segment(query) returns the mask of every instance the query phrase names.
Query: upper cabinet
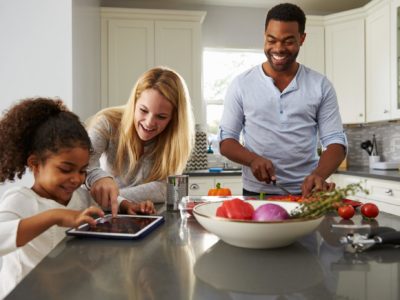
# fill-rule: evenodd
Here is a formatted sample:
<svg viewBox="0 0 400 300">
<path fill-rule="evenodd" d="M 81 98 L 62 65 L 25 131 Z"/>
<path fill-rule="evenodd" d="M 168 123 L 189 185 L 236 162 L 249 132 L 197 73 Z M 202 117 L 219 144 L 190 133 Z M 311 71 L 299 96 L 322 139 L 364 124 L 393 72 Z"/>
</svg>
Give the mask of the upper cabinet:
<svg viewBox="0 0 400 300">
<path fill-rule="evenodd" d="M 306 29 L 305 27 L 306 37 L 305 41 L 302 46 L 298 56 L 298 61 L 308 67 L 325 75 L 325 62 L 324 53 L 325 49 L 324 38 L 324 24 L 323 17 L 313 16 L 307 16 Z"/>
<path fill-rule="evenodd" d="M 125 104 L 136 81 L 143 72 L 155 66 L 164 66 L 172 68 L 182 76 L 187 84 L 192 101 L 193 110 L 195 115 L 196 123 L 203 123 L 205 116 L 203 112 L 201 85 L 201 63 L 202 59 L 201 26 L 206 13 L 201 11 L 186 11 L 137 9 L 101 8 L 102 28 L 102 66 L 101 70 L 102 86 L 102 106 L 107 107 Z"/>
<path fill-rule="evenodd" d="M 326 75 L 334 85 L 336 92 L 343 123 L 348 124 L 361 123 L 365 122 L 365 57 L 364 52 L 365 45 L 364 32 L 364 16 L 357 11 L 349 13 L 344 13 L 333 15 L 326 19 L 325 34 L 325 57 Z"/>
<path fill-rule="evenodd" d="M 371 6 L 367 8 L 366 25 L 366 102 L 367 114 L 366 118 L 367 122 L 371 122 L 387 120 L 391 119 L 391 74 L 390 37 L 390 2 L 383 0 L 381 1 L 373 2 Z"/>
</svg>

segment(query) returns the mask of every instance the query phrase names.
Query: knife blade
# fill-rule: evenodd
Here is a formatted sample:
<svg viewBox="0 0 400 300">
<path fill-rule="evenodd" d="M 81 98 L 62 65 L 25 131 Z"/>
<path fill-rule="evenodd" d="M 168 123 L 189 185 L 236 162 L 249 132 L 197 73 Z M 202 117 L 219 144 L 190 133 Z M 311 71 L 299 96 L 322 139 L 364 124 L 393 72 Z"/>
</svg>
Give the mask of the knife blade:
<svg viewBox="0 0 400 300">
<path fill-rule="evenodd" d="M 274 186 L 278 187 L 280 189 L 284 192 L 289 195 L 291 195 L 291 192 L 289 191 L 280 184 L 275 181 L 277 180 L 273 180 L 272 182 Z"/>
</svg>

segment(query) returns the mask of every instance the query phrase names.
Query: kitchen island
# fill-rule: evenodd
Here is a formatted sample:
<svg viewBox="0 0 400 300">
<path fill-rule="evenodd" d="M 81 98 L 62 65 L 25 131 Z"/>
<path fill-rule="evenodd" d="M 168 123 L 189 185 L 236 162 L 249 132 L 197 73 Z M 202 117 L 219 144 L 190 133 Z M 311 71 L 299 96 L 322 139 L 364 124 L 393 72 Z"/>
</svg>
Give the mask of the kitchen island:
<svg viewBox="0 0 400 300">
<path fill-rule="evenodd" d="M 143 239 L 134 241 L 79 238 L 66 237 L 5 299 L 172 299 L 176 300 L 203 299 L 209 300 L 214 299 L 375 299 L 396 300 L 400 298 L 400 250 L 393 247 L 371 249 L 363 253 L 353 254 L 345 252 L 338 240 L 340 234 L 331 231 L 331 224 L 339 221 L 338 217 L 327 216 L 316 232 L 304 237 L 292 245 L 284 248 L 259 250 L 238 248 L 226 244 L 214 235 L 204 230 L 193 217 L 181 216 L 180 212 L 167 212 L 162 208 L 160 214 L 165 215 L 165 223 Z M 377 218 L 379 225 L 392 227 L 400 231 L 400 217 L 382 213 Z M 353 219 L 355 223 L 362 221 L 358 214 Z"/>
</svg>

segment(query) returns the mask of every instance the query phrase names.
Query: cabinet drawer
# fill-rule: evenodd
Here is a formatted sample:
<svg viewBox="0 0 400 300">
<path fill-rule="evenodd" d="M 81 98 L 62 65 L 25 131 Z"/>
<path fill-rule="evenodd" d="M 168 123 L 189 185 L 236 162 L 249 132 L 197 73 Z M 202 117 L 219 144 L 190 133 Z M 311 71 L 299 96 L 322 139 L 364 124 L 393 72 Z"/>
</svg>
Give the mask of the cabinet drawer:
<svg viewBox="0 0 400 300">
<path fill-rule="evenodd" d="M 369 192 L 368 198 L 377 200 L 400 206 L 400 182 L 371 179 L 368 179 L 367 184 L 367 188 Z"/>
</svg>

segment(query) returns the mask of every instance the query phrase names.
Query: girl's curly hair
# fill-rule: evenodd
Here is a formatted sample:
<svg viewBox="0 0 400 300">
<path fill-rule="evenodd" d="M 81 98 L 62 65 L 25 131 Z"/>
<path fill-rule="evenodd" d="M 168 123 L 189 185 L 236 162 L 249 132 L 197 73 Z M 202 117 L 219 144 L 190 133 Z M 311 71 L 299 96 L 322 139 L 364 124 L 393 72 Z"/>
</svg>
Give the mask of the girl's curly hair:
<svg viewBox="0 0 400 300">
<path fill-rule="evenodd" d="M 25 172 L 29 155 L 36 154 L 43 163 L 50 153 L 56 153 L 63 148 L 80 147 L 86 148 L 91 151 L 91 142 L 85 129 L 78 116 L 68 110 L 61 100 L 57 99 L 43 98 L 31 98 L 22 100 L 5 112 L 0 121 L 0 183 L 8 180 L 13 181 L 16 176 L 20 179 Z"/>
</svg>

